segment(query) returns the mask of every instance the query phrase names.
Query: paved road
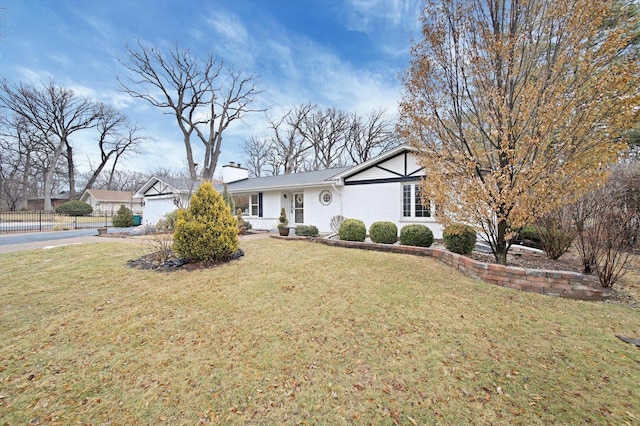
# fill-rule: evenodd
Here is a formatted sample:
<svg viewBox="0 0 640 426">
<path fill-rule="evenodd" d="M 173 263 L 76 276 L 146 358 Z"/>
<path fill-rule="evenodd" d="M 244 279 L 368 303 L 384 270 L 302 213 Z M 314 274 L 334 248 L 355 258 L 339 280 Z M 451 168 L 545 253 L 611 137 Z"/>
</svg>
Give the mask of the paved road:
<svg viewBox="0 0 640 426">
<path fill-rule="evenodd" d="M 112 238 L 98 237 L 97 229 L 89 229 L 85 230 L 76 230 L 11 234 L 0 234 L 0 254 L 36 249 L 48 248 L 65 245 L 75 244 L 109 242 L 136 243 L 145 243 L 145 238 Z M 240 237 L 240 241 L 260 238 L 267 238 L 270 234 L 266 232 L 264 233 L 248 234 Z M 109 228 L 108 233 L 117 233 L 128 232 L 135 228 Z"/>
<path fill-rule="evenodd" d="M 60 231 L 20 233 L 14 234 L 0 234 L 0 254 L 33 249 L 69 244 L 77 244 L 89 242 L 104 242 L 104 237 L 98 237 L 98 231 L 95 229 L 87 229 Z M 132 228 L 109 228 L 108 233 L 121 232 L 129 232 Z M 113 238 L 108 241 L 122 240 L 131 241 L 131 239 L 127 239 Z"/>
</svg>

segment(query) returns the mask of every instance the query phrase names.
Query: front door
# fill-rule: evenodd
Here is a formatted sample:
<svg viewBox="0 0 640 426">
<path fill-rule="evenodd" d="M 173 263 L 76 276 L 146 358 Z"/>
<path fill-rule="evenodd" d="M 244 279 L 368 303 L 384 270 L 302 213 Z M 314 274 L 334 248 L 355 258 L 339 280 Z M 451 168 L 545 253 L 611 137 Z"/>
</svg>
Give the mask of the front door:
<svg viewBox="0 0 640 426">
<path fill-rule="evenodd" d="M 294 219 L 294 223 L 299 224 L 304 224 L 304 193 L 297 193 L 293 195 Z"/>
</svg>

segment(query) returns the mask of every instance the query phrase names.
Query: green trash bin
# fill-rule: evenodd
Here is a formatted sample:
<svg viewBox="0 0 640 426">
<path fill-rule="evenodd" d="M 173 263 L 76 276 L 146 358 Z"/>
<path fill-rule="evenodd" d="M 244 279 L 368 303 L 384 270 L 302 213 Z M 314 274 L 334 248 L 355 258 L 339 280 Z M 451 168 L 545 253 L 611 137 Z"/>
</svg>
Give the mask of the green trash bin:
<svg viewBox="0 0 640 426">
<path fill-rule="evenodd" d="M 133 222 L 134 226 L 138 226 L 141 225 L 142 221 L 142 216 L 140 215 L 133 215 Z"/>
</svg>

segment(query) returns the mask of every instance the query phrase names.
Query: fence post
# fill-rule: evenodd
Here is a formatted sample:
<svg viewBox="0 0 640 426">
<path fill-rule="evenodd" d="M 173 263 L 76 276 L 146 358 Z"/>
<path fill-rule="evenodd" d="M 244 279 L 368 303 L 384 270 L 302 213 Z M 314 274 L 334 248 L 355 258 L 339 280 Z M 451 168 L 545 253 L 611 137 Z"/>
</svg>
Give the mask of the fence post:
<svg viewBox="0 0 640 426">
<path fill-rule="evenodd" d="M 42 232 L 42 212 L 40 209 L 39 214 L 39 232 Z"/>
</svg>

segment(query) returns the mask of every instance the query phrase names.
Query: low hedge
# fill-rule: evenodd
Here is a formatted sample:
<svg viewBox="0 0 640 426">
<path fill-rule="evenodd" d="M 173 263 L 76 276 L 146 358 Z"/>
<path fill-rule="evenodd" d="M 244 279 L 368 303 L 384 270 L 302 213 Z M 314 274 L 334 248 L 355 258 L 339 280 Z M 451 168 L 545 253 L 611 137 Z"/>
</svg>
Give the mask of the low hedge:
<svg viewBox="0 0 640 426">
<path fill-rule="evenodd" d="M 72 200 L 62 204 L 55 209 L 56 213 L 60 214 L 64 214 L 70 216 L 85 216 L 91 214 L 93 210 L 92 206 L 86 203 L 82 202 L 78 200 Z"/>
<path fill-rule="evenodd" d="M 460 224 L 454 224 L 445 228 L 443 232 L 443 237 L 445 246 L 448 250 L 458 254 L 467 255 L 472 252 L 476 244 L 477 235 L 474 229 L 468 225 Z"/>
<path fill-rule="evenodd" d="M 400 232 L 400 243 L 404 245 L 423 247 L 429 247 L 433 244 L 434 240 L 433 232 L 426 225 L 414 224 L 412 225 L 407 225 L 402 228 Z"/>
<path fill-rule="evenodd" d="M 542 237 L 537 227 L 532 225 L 527 225 L 520 230 L 515 240 L 516 243 L 535 248 L 539 249 L 543 249 L 542 241 Z"/>
<path fill-rule="evenodd" d="M 397 242 L 398 236 L 398 231 L 397 227 L 394 223 L 386 221 L 379 221 L 372 224 L 369 229 L 369 234 L 371 241 L 375 243 L 390 244 Z"/>
<path fill-rule="evenodd" d="M 317 227 L 313 225 L 298 225 L 295 229 L 295 235 L 298 236 L 312 237 L 316 237 L 319 235 L 319 231 Z"/>
<path fill-rule="evenodd" d="M 364 242 L 366 237 L 366 228 L 365 224 L 361 220 L 355 219 L 345 219 L 340 225 L 338 234 L 340 239 L 346 241 L 355 241 Z"/>
</svg>

